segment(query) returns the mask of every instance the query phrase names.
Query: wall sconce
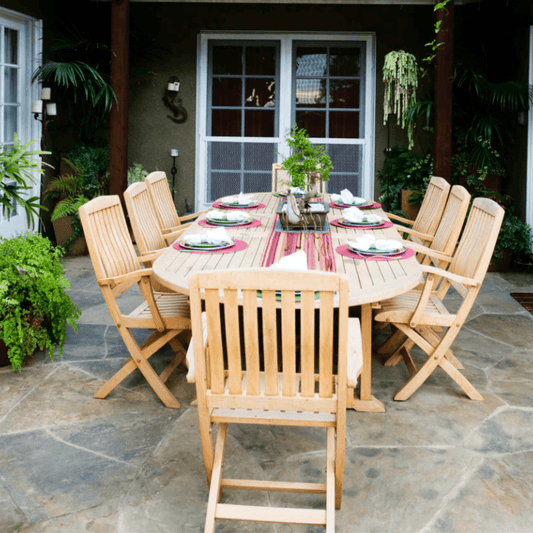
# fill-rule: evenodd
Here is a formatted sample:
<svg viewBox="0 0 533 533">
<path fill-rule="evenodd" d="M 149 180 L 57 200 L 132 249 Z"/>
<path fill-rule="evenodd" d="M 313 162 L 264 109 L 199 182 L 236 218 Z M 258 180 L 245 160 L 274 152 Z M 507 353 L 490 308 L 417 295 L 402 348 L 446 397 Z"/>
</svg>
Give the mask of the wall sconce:
<svg viewBox="0 0 533 533">
<path fill-rule="evenodd" d="M 178 98 L 176 103 L 174 103 L 179 90 L 180 84 L 179 79 L 173 75 L 169 80 L 162 99 L 164 103 L 172 112 L 174 116 L 167 115 L 170 119 L 179 124 L 183 123 L 187 120 L 188 114 L 182 104 L 182 100 Z"/>
<path fill-rule="evenodd" d="M 55 103 L 51 102 L 44 104 L 44 101 L 51 99 L 51 89 L 44 87 L 41 90 L 41 100 L 32 100 L 31 112 L 34 113 L 34 118 L 42 123 L 41 150 L 46 150 L 47 140 L 47 124 L 54 119 L 47 118 L 49 117 L 57 115 L 57 107 Z"/>
</svg>

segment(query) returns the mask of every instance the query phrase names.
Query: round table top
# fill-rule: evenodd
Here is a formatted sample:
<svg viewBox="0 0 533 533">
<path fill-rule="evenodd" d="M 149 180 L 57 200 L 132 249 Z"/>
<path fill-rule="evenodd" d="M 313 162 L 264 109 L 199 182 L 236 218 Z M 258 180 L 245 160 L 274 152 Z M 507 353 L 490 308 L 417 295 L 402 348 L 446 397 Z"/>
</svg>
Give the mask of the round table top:
<svg viewBox="0 0 533 533">
<path fill-rule="evenodd" d="M 176 250 L 171 245 L 153 263 L 153 274 L 156 280 L 169 289 L 188 295 L 188 275 L 193 271 L 208 270 L 257 268 L 264 264 L 266 252 L 277 260 L 288 251 L 289 243 L 305 248 L 307 253 L 316 255 L 313 262 L 317 269 L 327 268 L 320 259 L 324 256 L 324 246 L 329 246 L 330 257 L 332 257 L 334 271 L 348 274 L 350 286 L 349 305 L 354 306 L 380 301 L 403 293 L 417 286 L 422 281 L 422 269 L 415 257 L 400 260 L 380 261 L 361 260 L 340 255 L 334 250 L 339 246 L 365 233 L 372 233 L 378 238 L 402 240 L 395 227 L 375 230 L 358 230 L 331 225 L 328 238 L 323 234 L 311 235 L 305 243 L 302 239 L 301 233 L 292 234 L 289 241 L 286 233 L 281 233 L 275 250 L 273 244 L 274 224 L 277 217 L 276 212 L 280 199 L 271 193 L 253 193 L 254 198 L 267 207 L 246 211 L 255 219 L 259 219 L 263 224 L 252 228 L 226 228 L 229 235 L 248 244 L 247 249 L 233 253 L 190 253 Z M 182 235 L 204 233 L 207 228 L 199 225 L 199 221 L 205 219 L 205 215 L 201 215 Z M 328 218 L 330 222 L 342 216 L 342 209 L 334 209 L 329 210 Z M 371 213 L 385 216 L 381 209 L 373 209 Z M 329 195 L 326 194 L 324 200 L 329 202 Z"/>
</svg>

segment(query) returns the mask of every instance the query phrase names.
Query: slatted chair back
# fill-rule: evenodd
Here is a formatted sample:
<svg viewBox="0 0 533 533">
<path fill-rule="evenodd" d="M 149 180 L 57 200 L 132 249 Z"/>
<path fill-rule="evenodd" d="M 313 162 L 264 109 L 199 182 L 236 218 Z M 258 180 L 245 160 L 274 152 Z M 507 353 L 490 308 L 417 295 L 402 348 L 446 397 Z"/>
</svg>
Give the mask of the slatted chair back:
<svg viewBox="0 0 533 533">
<path fill-rule="evenodd" d="M 450 189 L 450 184 L 444 179 L 440 177 L 432 177 L 426 192 L 418 214 L 412 227 L 414 231 L 433 236 L 435 234 L 440 222 L 447 200 Z"/>
<path fill-rule="evenodd" d="M 164 230 L 175 228 L 182 223 L 177 213 L 165 172 L 157 171 L 149 174 L 144 180 L 148 187 L 149 192 L 155 211 L 159 226 Z"/>
<path fill-rule="evenodd" d="M 448 270 L 452 273 L 469 278 L 474 279 L 479 282 L 479 286 L 471 290 L 477 295 L 487 271 L 499 233 L 504 214 L 504 209 L 492 200 L 485 198 L 475 198 L 466 225 L 455 254 Z M 466 289 L 460 284 L 451 281 L 452 285 L 462 294 L 466 295 Z"/>
<path fill-rule="evenodd" d="M 119 276 L 138 270 L 140 267 L 125 220 L 123 209 L 118 196 L 100 196 L 80 207 L 79 212 L 93 267 L 98 280 Z"/>
<path fill-rule="evenodd" d="M 213 532 L 215 517 L 245 520 L 258 520 L 327 525 L 327 531 L 334 531 L 334 506 L 340 509 L 344 465 L 348 336 L 348 278 L 344 275 L 319 272 L 296 272 L 261 269 L 232 271 L 192 272 L 189 280 L 199 415 L 205 467 L 210 490 L 205 532 Z M 240 423 L 313 426 L 328 428 L 327 482 L 317 491 L 317 483 L 306 489 L 305 484 L 285 482 L 266 482 L 247 480 L 223 480 L 221 476 L 227 423 Z M 326 511 L 293 509 L 289 520 L 286 509 L 238 506 L 218 504 L 221 488 L 238 488 L 326 493 Z M 211 423 L 219 423 L 218 437 L 215 452 L 212 441 Z M 338 307 L 338 333 L 334 336 L 334 307 Z M 242 305 L 242 329 L 239 325 L 239 305 Z M 258 307 L 262 308 L 262 320 L 258 320 Z M 315 329 L 320 335 L 315 348 Z M 205 300 L 205 313 L 202 317 L 202 299 Z M 333 354 L 338 353 L 338 359 L 334 361 Z"/>
<path fill-rule="evenodd" d="M 165 248 L 167 245 L 163 237 L 151 198 L 146 183 L 142 182 L 138 182 L 129 186 L 124 193 L 124 198 L 136 244 L 141 254 L 144 254 Z"/>
<path fill-rule="evenodd" d="M 285 191 L 287 188 L 288 176 L 287 171 L 283 169 L 281 163 L 274 163 L 272 166 L 272 192 L 278 192 Z M 323 195 L 326 191 L 326 183 L 321 180 L 317 180 L 316 184 L 318 193 Z"/>
</svg>

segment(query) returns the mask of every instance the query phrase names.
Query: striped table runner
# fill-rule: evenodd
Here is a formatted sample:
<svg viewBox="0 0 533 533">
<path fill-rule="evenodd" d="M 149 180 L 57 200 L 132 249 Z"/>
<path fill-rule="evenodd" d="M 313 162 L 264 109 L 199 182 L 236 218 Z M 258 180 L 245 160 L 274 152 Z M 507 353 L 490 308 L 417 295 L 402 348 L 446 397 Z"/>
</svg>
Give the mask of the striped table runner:
<svg viewBox="0 0 533 533">
<path fill-rule="evenodd" d="M 304 232 L 298 233 L 276 232 L 273 228 L 267 242 L 261 265 L 263 267 L 268 267 L 279 260 L 281 257 L 289 255 L 301 249 L 305 251 L 307 256 L 307 265 L 309 270 L 320 270 L 330 272 L 336 272 L 336 267 L 334 257 L 334 250 L 331 235 L 330 233 L 322 234 L 324 233 Z M 277 216 L 272 227 L 274 227 L 278 218 Z"/>
</svg>

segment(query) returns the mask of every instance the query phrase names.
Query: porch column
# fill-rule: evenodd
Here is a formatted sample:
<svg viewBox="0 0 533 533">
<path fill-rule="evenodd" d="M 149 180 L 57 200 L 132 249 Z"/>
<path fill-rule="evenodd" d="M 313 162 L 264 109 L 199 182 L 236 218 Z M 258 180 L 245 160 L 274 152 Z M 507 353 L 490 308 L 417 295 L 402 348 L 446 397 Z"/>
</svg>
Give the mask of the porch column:
<svg viewBox="0 0 533 533">
<path fill-rule="evenodd" d="M 435 126 L 434 149 L 434 167 L 433 174 L 451 181 L 452 131 L 452 87 L 451 80 L 453 73 L 453 49 L 454 27 L 454 0 L 451 1 L 445 8 L 437 11 L 437 20 L 442 20 L 437 42 L 445 43 L 438 47 L 436 53 L 435 100 Z"/>
<path fill-rule="evenodd" d="M 112 0 L 111 15 L 111 85 L 117 96 L 117 102 L 113 103 L 110 115 L 110 175 L 109 190 L 110 194 L 117 194 L 122 198 L 123 193 L 127 186 L 128 123 L 129 99 L 129 0 Z"/>
</svg>

